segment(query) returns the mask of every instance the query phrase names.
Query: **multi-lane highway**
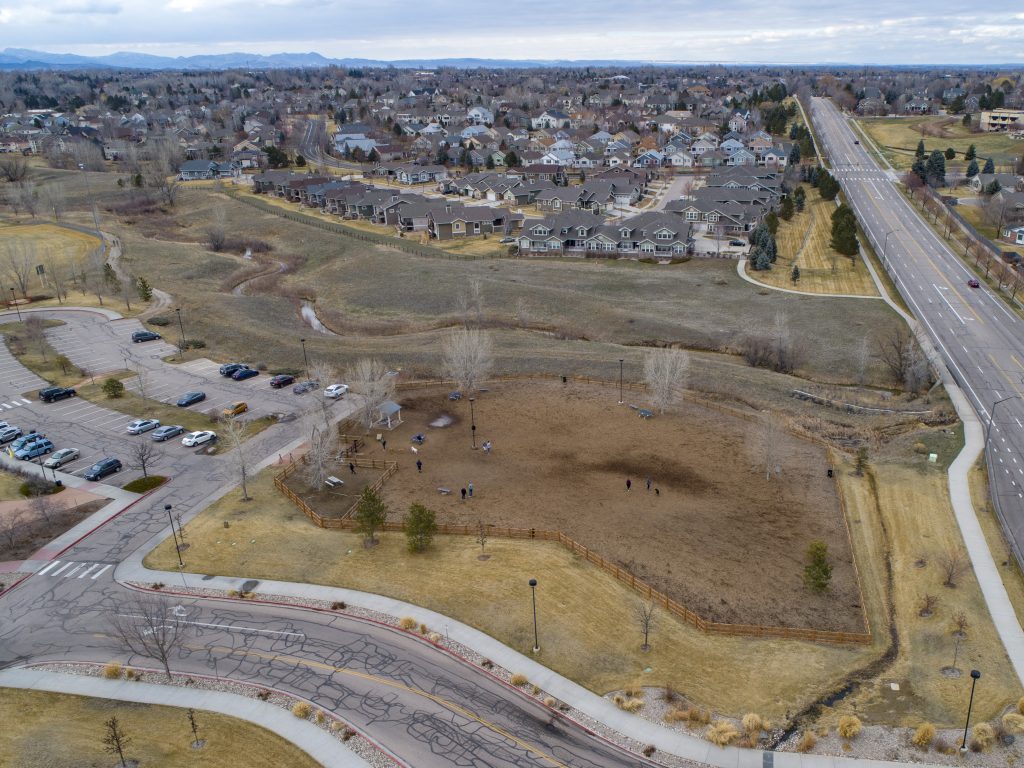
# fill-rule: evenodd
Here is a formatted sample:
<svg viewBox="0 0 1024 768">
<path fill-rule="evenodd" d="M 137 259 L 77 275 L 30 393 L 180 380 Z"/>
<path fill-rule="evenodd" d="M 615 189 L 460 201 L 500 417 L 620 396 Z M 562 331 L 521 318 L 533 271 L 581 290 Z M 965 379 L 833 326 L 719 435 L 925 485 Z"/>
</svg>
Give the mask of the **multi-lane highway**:
<svg viewBox="0 0 1024 768">
<path fill-rule="evenodd" d="M 261 684 L 303 697 L 347 720 L 404 765 L 428 768 L 459 766 L 649 766 L 653 764 L 622 750 L 492 676 L 403 632 L 351 616 L 265 605 L 178 596 L 185 639 L 171 661 L 171 669 L 183 673 L 214 675 Z M 0 668 L 41 661 L 80 660 L 103 663 L 116 658 L 140 666 L 159 666 L 158 661 L 128 655 L 111 626 L 114 616 L 132 610 L 133 591 L 117 581 L 117 564 L 169 534 L 164 504 L 180 511 L 201 510 L 235 484 L 234 474 L 223 457 L 203 455 L 168 443 L 159 470 L 171 478 L 168 483 L 59 555 L 60 562 L 36 561 L 25 566 L 35 574 L 0 596 Z M 269 391 L 265 375 L 249 382 L 222 383 L 214 370 L 172 366 L 161 360 L 172 348 L 160 343 L 130 344 L 136 321 L 108 320 L 95 314 L 55 310 L 46 314 L 67 324 L 47 331 L 52 344 L 65 350 L 74 363 L 95 369 L 145 368 L 155 381 L 174 381 L 167 391 L 247 385 L 249 399 L 279 410 L 302 399 L 288 391 Z M 45 405 L 24 395 L 41 383 L 0 346 L 0 408 L 8 419 L 48 432 L 60 444 L 76 443 L 86 451 L 122 456 L 126 442 L 149 436 L 127 437 L 122 426 L 130 417 L 76 399 Z M 301 437 L 295 420 L 271 427 L 253 438 L 253 456 L 274 458 Z M 338 419 L 355 409 L 354 401 L 346 399 L 332 405 Z"/>
<path fill-rule="evenodd" d="M 1024 546 L 1024 404 L 1024 322 L 982 281 L 978 289 L 968 285 L 976 276 L 927 224 L 899 191 L 894 173 L 883 171 L 838 109 L 828 99 L 814 98 L 810 112 L 825 155 L 863 227 L 903 297 L 934 344 L 957 384 L 963 389 L 987 430 L 987 447 L 990 471 L 990 489 L 1019 563 Z"/>
</svg>

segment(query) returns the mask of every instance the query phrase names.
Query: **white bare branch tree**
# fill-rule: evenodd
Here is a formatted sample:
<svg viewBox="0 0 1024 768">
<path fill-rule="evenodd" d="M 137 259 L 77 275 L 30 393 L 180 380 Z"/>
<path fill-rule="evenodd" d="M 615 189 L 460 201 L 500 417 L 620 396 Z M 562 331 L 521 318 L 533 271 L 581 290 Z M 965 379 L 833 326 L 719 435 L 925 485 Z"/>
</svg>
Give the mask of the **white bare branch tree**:
<svg viewBox="0 0 1024 768">
<path fill-rule="evenodd" d="M 116 633 L 127 649 L 136 654 L 159 661 L 165 670 L 168 680 L 172 679 L 170 662 L 174 654 L 181 646 L 184 638 L 185 626 L 175 612 L 170 600 L 154 596 L 146 596 L 118 604 L 110 620 Z"/>
<path fill-rule="evenodd" d="M 231 466 L 237 475 L 243 495 L 243 500 L 248 502 L 251 498 L 248 493 L 247 486 L 252 469 L 253 462 L 250 454 L 251 452 L 246 440 L 248 436 L 248 427 L 246 422 L 236 419 L 228 419 L 223 424 L 221 435 L 229 449 L 228 460 Z"/>
<path fill-rule="evenodd" d="M 5 248 L 5 259 L 8 273 L 11 279 L 17 286 L 22 295 L 27 298 L 30 279 L 34 269 L 35 253 L 34 245 L 25 241 L 14 241 L 7 244 Z"/>
<path fill-rule="evenodd" d="M 323 409 L 319 404 L 313 404 L 303 413 L 302 422 L 303 434 L 309 437 L 309 449 L 307 454 L 306 479 L 312 489 L 322 487 L 329 474 L 329 464 L 331 460 L 337 453 L 338 436 L 329 419 L 325 421 Z"/>
<path fill-rule="evenodd" d="M 644 379 L 653 405 L 662 413 L 676 403 L 681 398 L 687 383 L 690 361 L 688 353 L 682 350 L 670 349 L 663 349 L 649 352 L 644 360 Z"/>
<path fill-rule="evenodd" d="M 453 329 L 442 344 L 442 375 L 446 378 L 454 380 L 461 391 L 470 394 L 476 390 L 481 382 L 490 372 L 493 366 L 493 350 L 490 335 L 483 330 L 465 329 Z"/>
<path fill-rule="evenodd" d="M 361 408 L 363 422 L 367 429 L 371 428 L 376 419 L 379 407 L 385 402 L 393 397 L 395 388 L 394 379 L 388 375 L 388 370 L 384 364 L 375 358 L 361 358 L 349 370 L 349 382 L 351 389 L 361 397 Z"/>
</svg>

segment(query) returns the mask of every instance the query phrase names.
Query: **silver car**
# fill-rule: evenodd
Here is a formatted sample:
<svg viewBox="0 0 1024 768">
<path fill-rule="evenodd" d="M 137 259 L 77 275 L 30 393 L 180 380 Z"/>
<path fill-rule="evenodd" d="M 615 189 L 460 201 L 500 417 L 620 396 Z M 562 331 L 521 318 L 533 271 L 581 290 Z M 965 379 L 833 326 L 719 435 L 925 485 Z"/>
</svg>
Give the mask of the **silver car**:
<svg viewBox="0 0 1024 768">
<path fill-rule="evenodd" d="M 53 452 L 50 456 L 44 463 L 44 467 L 55 469 L 75 460 L 80 457 L 80 451 L 76 448 L 63 448 Z"/>
<path fill-rule="evenodd" d="M 129 434 L 137 435 L 155 429 L 160 426 L 160 421 L 155 419 L 139 419 L 129 423 L 126 429 Z"/>
</svg>

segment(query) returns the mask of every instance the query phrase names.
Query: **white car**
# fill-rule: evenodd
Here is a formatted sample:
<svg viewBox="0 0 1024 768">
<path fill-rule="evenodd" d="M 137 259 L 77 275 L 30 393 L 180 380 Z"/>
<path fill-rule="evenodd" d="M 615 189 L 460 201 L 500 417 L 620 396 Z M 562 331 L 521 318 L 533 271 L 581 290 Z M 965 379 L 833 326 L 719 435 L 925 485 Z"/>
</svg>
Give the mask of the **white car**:
<svg viewBox="0 0 1024 768">
<path fill-rule="evenodd" d="M 193 447 L 212 441 L 217 437 L 214 431 L 198 431 L 187 434 L 181 441 L 184 446 Z"/>
<path fill-rule="evenodd" d="M 349 385 L 345 384 L 333 384 L 324 389 L 324 396 L 333 399 L 337 399 L 346 394 L 349 390 Z"/>
<path fill-rule="evenodd" d="M 126 429 L 129 434 L 137 435 L 155 429 L 160 426 L 160 421 L 155 419 L 139 419 L 128 424 Z"/>
<path fill-rule="evenodd" d="M 44 462 L 44 466 L 48 468 L 58 468 L 66 464 L 79 458 L 80 454 L 79 450 L 75 448 L 64 448 L 53 452 L 49 458 Z"/>
</svg>

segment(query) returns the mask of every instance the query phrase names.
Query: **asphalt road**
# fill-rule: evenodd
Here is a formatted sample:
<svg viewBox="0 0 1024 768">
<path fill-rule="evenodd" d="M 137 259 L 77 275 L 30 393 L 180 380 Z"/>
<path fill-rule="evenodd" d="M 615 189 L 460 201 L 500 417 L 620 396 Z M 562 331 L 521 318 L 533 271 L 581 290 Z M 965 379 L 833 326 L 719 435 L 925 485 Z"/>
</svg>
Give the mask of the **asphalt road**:
<svg viewBox="0 0 1024 768">
<path fill-rule="evenodd" d="M 989 430 L 987 444 L 990 472 L 990 488 L 1017 559 L 1024 565 L 1021 555 L 1024 548 L 1024 408 L 1024 322 L 982 282 L 980 288 L 969 288 L 968 281 L 976 276 L 939 236 L 934 233 L 899 191 L 894 173 L 883 171 L 848 123 L 848 119 L 828 100 L 814 98 L 810 113 L 825 153 L 851 205 L 903 297 L 936 346 L 951 373 Z"/>
<path fill-rule="evenodd" d="M 653 764 L 625 752 L 487 674 L 405 633 L 360 619 L 273 606 L 194 598 L 173 598 L 186 625 L 184 642 L 170 664 L 177 672 L 216 675 L 263 684 L 308 698 L 320 707 L 338 713 L 406 765 L 426 768 L 458 766 L 644 766 Z M 60 560 L 76 567 L 44 566 L 17 587 L 0 596 L 0 667 L 43 661 L 76 660 L 99 662 L 126 658 L 125 650 L 110 627 L 113 615 L 132 611 L 133 592 L 114 580 L 116 564 L 166 531 L 165 503 L 180 511 L 202 508 L 235 479 L 223 456 L 200 456 L 179 445 L 168 447 L 161 471 L 171 476 L 170 482 L 63 553 Z M 122 349 L 118 340 L 131 323 L 99 321 L 94 315 L 53 312 L 68 324 L 57 330 L 64 339 L 88 339 L 87 347 L 66 349 L 83 359 L 118 361 L 123 354 L 150 368 L 154 377 L 171 376 L 175 367 L 161 361 L 162 348 L 139 343 Z M 6 413 L 20 416 L 72 442 L 111 452 L 126 439 L 116 423 L 59 416 L 64 406 L 80 407 L 80 402 L 12 404 L 13 395 L 3 392 Z M 275 425 L 253 438 L 253 454 L 274 457 L 299 436 L 296 422 Z M 10 392 L 39 383 L 12 358 L 0 356 L 0 375 Z M 130 656 L 127 663 L 158 668 L 155 660 Z M 339 418 L 355 406 L 349 399 L 335 405 Z M 284 399 L 296 397 L 289 392 L 273 394 Z"/>
</svg>

